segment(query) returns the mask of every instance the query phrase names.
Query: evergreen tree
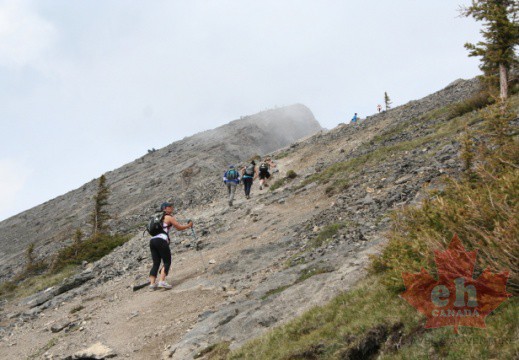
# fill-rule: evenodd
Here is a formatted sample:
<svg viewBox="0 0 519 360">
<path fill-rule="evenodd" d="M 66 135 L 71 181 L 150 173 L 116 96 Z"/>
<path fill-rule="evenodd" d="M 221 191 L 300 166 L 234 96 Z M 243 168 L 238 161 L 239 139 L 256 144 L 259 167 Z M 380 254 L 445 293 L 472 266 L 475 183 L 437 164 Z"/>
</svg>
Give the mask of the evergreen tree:
<svg viewBox="0 0 519 360">
<path fill-rule="evenodd" d="M 386 91 L 384 94 L 385 109 L 387 110 L 391 108 L 391 101 Z"/>
<path fill-rule="evenodd" d="M 98 185 L 98 189 L 96 194 L 94 197 L 94 208 L 90 216 L 90 223 L 92 226 L 92 235 L 94 239 L 100 234 L 105 233 L 108 229 L 107 223 L 110 218 L 109 214 L 106 210 L 106 206 L 108 205 L 108 200 L 109 190 L 106 184 L 106 179 L 104 175 L 99 178 Z"/>
<path fill-rule="evenodd" d="M 73 244 L 77 245 L 81 244 L 83 238 L 83 234 L 81 230 L 81 229 L 77 228 L 75 233 L 73 237 Z"/>
<path fill-rule="evenodd" d="M 34 243 L 30 243 L 26 250 L 27 265 L 27 269 L 29 269 L 33 266 L 35 262 L 35 258 L 34 253 L 35 245 Z"/>
<path fill-rule="evenodd" d="M 519 7 L 519 3 L 515 0 L 473 0 L 471 6 L 461 8 L 461 14 L 466 17 L 472 16 L 476 21 L 483 21 L 483 29 L 480 31 L 484 39 L 476 44 L 466 43 L 465 46 L 469 51 L 469 56 L 481 57 L 481 61 L 480 68 L 483 72 L 487 81 L 491 84 L 496 83 L 499 78 L 499 90 L 501 100 L 506 100 L 508 96 L 509 69 L 517 62 L 515 55 L 514 48 L 519 45 L 519 25 L 518 21 Z"/>
</svg>

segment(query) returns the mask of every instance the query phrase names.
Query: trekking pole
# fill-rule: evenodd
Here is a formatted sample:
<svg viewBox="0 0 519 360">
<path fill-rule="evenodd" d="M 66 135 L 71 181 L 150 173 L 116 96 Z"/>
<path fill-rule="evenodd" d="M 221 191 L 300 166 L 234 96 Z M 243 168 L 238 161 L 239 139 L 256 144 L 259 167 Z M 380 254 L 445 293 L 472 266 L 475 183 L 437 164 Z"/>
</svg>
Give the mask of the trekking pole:
<svg viewBox="0 0 519 360">
<path fill-rule="evenodd" d="M 195 242 L 195 251 L 199 253 L 204 267 L 204 272 L 207 272 L 206 262 L 205 261 L 201 251 L 201 247 L 199 245 L 199 241 L 197 236 L 193 227 L 191 227 L 193 238 L 194 236 Z"/>
</svg>

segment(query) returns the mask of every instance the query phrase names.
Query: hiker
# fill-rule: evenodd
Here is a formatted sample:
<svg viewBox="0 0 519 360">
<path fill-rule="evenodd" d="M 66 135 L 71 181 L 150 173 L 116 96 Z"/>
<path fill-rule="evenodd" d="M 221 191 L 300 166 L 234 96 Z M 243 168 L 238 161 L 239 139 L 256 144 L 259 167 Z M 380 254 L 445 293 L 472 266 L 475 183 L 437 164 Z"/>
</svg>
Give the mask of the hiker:
<svg viewBox="0 0 519 360">
<path fill-rule="evenodd" d="M 382 109 L 382 107 L 379 103 L 377 106 L 378 113 L 380 113 Z"/>
<path fill-rule="evenodd" d="M 260 190 L 264 189 L 262 188 L 264 187 L 268 187 L 268 179 L 269 179 L 271 175 L 269 171 L 270 169 L 271 163 L 271 159 L 267 157 L 264 160 L 260 165 L 259 168 Z"/>
<path fill-rule="evenodd" d="M 240 183 L 240 177 L 239 172 L 235 169 L 234 165 L 230 165 L 229 170 L 226 171 L 223 176 L 223 181 L 226 186 L 227 186 L 229 199 L 228 203 L 231 208 L 233 205 L 233 200 L 234 198 L 237 185 Z"/>
<path fill-rule="evenodd" d="M 358 119 L 357 113 L 356 112 L 351 120 L 351 123 L 356 123 Z"/>
<path fill-rule="evenodd" d="M 241 179 L 244 185 L 244 189 L 246 198 L 250 200 L 250 193 L 252 186 L 254 178 L 255 180 L 258 176 L 258 172 L 255 166 L 256 164 L 254 160 L 252 160 L 249 165 L 246 166 L 242 168 L 242 175 Z"/>
<path fill-rule="evenodd" d="M 194 222 L 190 221 L 187 225 L 182 225 L 172 216 L 173 208 L 173 203 L 165 202 L 161 204 L 160 210 L 164 212 L 163 226 L 163 232 L 155 236 L 150 239 L 150 247 L 153 263 L 153 265 L 150 271 L 150 289 L 155 290 L 158 288 L 170 289 L 173 287 L 165 281 L 166 276 L 168 275 L 171 264 L 171 251 L 169 246 L 170 242 L 169 233 L 171 227 L 175 227 L 175 229 L 181 231 L 192 228 Z M 161 260 L 163 264 L 160 274 L 160 278 L 158 283 L 156 282 Z"/>
</svg>

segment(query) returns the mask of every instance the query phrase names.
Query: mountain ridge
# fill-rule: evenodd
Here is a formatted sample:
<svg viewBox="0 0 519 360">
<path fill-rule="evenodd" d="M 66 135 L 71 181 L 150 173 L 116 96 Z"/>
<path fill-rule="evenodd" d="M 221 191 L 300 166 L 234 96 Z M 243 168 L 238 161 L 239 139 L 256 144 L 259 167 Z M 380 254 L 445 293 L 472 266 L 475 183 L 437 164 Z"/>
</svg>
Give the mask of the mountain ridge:
<svg viewBox="0 0 519 360">
<path fill-rule="evenodd" d="M 300 103 L 286 107 L 268 110 L 233 121 L 225 125 L 198 133 L 151 152 L 131 162 L 105 173 L 107 184 L 111 192 L 111 202 L 108 206 L 109 212 L 116 215 L 110 224 L 115 232 L 126 233 L 143 221 L 151 208 L 155 208 L 165 197 L 178 202 L 192 202 L 201 197 L 200 191 L 192 188 L 185 182 L 186 178 L 178 175 L 183 173 L 186 169 L 192 169 L 197 176 L 206 176 L 213 187 L 221 180 L 214 176 L 214 171 L 222 171 L 231 163 L 242 161 L 254 155 L 267 153 L 292 142 L 302 136 L 322 129 L 309 109 Z M 0 279 L 5 279 L 6 274 L 11 274 L 22 265 L 24 248 L 30 243 L 35 243 L 40 258 L 50 257 L 60 247 L 69 240 L 78 227 L 88 234 L 87 218 L 97 186 L 97 180 L 93 179 L 82 186 L 0 222 Z M 293 128 L 291 132 L 285 132 L 286 126 Z M 168 179 L 174 179 L 168 184 Z M 26 223 L 32 224 L 27 228 Z"/>
<path fill-rule="evenodd" d="M 175 234 L 172 241 L 173 263 L 170 278 L 174 290 L 160 292 L 132 291 L 130 285 L 146 281 L 151 262 L 146 238 L 136 232 L 130 241 L 95 263 L 85 265 L 84 270 L 64 283 L 15 302 L 4 304 L 0 316 L 6 329 L 0 333 L 5 341 L 0 346 L 0 355 L 6 357 L 27 357 L 39 354 L 46 358 L 59 359 L 71 358 L 92 344 L 101 343 L 118 355 L 136 359 L 163 358 L 183 359 L 204 358 L 206 350 L 224 343 L 232 350 L 274 328 L 298 317 L 313 306 L 322 304 L 349 289 L 364 276 L 369 255 L 379 252 L 390 222 L 389 212 L 401 206 L 418 203 L 428 188 L 440 188 L 445 175 L 458 176 L 463 169 L 458 136 L 472 123 L 465 117 L 450 117 L 451 106 L 470 98 L 480 90 L 478 80 L 456 82 L 426 97 L 369 117 L 357 124 L 344 124 L 325 132 L 321 132 L 271 152 L 279 167 L 270 186 L 278 184 L 275 190 L 260 190 L 255 182 L 250 200 L 245 199 L 240 188 L 233 209 L 226 205 L 224 188 L 221 184 L 221 169 L 215 166 L 215 195 L 207 198 L 196 195 L 176 200 L 178 218 L 194 218 L 196 232 L 201 243 L 201 251 L 195 251 L 193 235 L 188 232 Z M 201 185 L 196 178 L 186 192 Z M 297 174 L 293 179 L 287 176 L 289 170 Z"/>
</svg>

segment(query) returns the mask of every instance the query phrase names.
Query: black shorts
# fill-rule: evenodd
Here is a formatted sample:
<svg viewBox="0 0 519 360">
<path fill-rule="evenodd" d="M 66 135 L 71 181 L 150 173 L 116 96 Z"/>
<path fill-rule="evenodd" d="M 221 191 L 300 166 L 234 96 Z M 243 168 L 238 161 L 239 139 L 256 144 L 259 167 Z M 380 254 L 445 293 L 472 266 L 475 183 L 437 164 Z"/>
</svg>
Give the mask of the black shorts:
<svg viewBox="0 0 519 360">
<path fill-rule="evenodd" d="M 259 178 L 260 180 L 265 179 L 269 179 L 271 175 L 270 174 L 269 172 L 260 172 L 259 174 Z"/>
</svg>

